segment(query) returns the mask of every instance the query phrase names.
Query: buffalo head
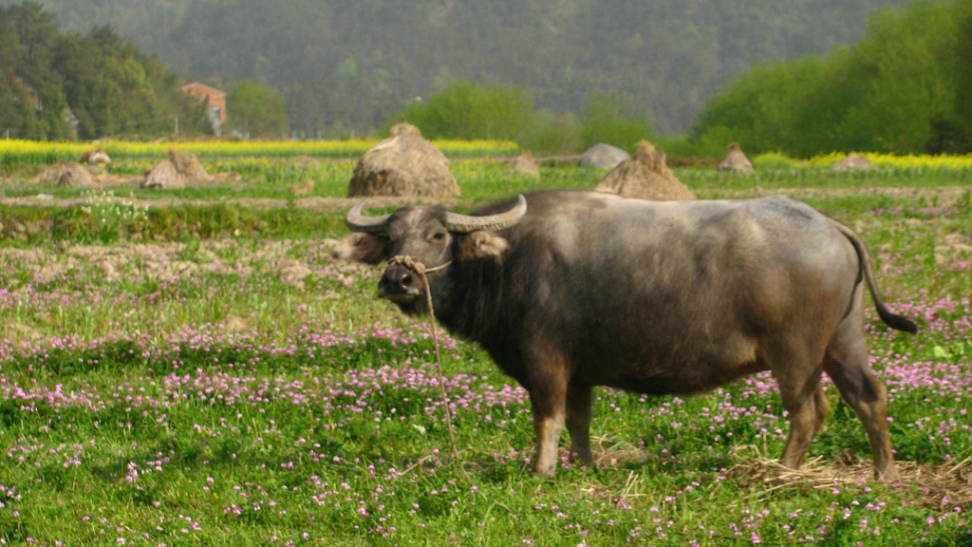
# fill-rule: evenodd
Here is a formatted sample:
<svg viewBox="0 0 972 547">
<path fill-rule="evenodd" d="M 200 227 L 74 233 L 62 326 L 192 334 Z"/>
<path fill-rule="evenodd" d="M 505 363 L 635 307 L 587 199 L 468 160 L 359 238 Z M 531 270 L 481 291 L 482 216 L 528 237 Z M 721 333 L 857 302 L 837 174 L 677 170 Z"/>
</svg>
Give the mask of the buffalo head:
<svg viewBox="0 0 972 547">
<path fill-rule="evenodd" d="M 346 214 L 346 224 L 356 235 L 349 239 L 348 258 L 374 265 L 386 260 L 390 262 L 380 280 L 378 290 L 379 296 L 395 302 L 405 313 L 421 313 L 429 311 L 425 308 L 425 288 L 418 268 L 423 268 L 431 284 L 433 279 L 438 279 L 432 298 L 447 295 L 449 288 L 449 271 L 472 261 L 488 260 L 501 261 L 509 246 L 505 239 L 494 233 L 514 225 L 523 217 L 527 209 L 526 200 L 521 194 L 509 210 L 490 216 L 472 216 L 453 213 L 440 206 L 424 205 L 405 207 L 384 216 L 369 217 L 362 215 L 368 200 L 360 202 Z"/>
</svg>

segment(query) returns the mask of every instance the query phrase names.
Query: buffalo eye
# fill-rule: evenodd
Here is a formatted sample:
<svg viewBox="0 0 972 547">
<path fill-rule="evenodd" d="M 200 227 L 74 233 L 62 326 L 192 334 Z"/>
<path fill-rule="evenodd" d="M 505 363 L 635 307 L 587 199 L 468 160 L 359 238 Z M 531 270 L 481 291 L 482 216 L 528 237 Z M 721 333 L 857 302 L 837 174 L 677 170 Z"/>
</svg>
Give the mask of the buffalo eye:
<svg viewBox="0 0 972 547">
<path fill-rule="evenodd" d="M 432 234 L 431 239 L 437 242 L 442 241 L 446 238 L 446 232 L 444 231 L 437 231 Z"/>
</svg>

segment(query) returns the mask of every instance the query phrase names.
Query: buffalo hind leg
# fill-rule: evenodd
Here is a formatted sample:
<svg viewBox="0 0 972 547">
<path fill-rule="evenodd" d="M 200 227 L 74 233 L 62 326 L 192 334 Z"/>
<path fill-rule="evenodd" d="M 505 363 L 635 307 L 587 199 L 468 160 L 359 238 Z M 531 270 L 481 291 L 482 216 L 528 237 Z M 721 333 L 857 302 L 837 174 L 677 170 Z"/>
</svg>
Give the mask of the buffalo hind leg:
<svg viewBox="0 0 972 547">
<path fill-rule="evenodd" d="M 590 425 L 592 417 L 592 393 L 593 389 L 591 386 L 570 384 L 567 391 L 566 408 L 566 423 L 571 439 L 571 457 L 580 460 L 584 466 L 595 467 L 590 442 Z"/>
<path fill-rule="evenodd" d="M 864 427 L 870 442 L 877 478 L 892 481 L 897 478 L 897 471 L 893 459 L 887 422 L 887 393 L 885 387 L 874 375 L 869 367 L 866 352 L 858 351 L 854 357 L 849 357 L 847 353 L 829 355 L 824 361 L 824 369 L 837 387 L 845 401 L 853 408 Z"/>
</svg>

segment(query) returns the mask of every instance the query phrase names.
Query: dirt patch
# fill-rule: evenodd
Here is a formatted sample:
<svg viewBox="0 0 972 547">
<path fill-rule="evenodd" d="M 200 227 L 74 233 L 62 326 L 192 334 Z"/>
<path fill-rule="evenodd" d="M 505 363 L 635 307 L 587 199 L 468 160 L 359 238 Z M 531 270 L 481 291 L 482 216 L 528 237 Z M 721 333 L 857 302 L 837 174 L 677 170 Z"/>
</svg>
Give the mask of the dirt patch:
<svg viewBox="0 0 972 547">
<path fill-rule="evenodd" d="M 57 279 L 73 272 L 88 272 L 102 282 L 112 283 L 128 278 L 168 281 L 201 274 L 235 274 L 244 277 L 257 273 L 272 276 L 290 285 L 303 287 L 307 279 L 326 277 L 321 264 L 313 264 L 294 258 L 297 243 L 286 241 L 266 241 L 204 240 L 192 246 L 183 243 L 133 244 L 118 246 L 94 246 L 82 245 L 48 248 L 41 247 L 30 249 L 0 248 L 0 264 L 26 272 L 37 281 Z M 344 286 L 351 286 L 354 275 L 365 271 L 368 267 L 354 263 L 341 263 L 340 269 L 348 275 L 338 276 Z M 336 240 L 325 239 L 320 242 L 327 248 L 333 248 Z M 327 275 L 334 277 L 333 271 Z"/>
<path fill-rule="evenodd" d="M 700 199 L 712 199 L 713 195 L 722 198 L 745 198 L 772 195 L 788 195 L 797 199 L 821 199 L 834 197 L 887 195 L 895 198 L 916 199 L 925 198 L 929 200 L 937 198 L 938 206 L 944 207 L 952 204 L 971 191 L 969 186 L 943 186 L 939 187 L 870 187 L 848 188 L 788 188 L 766 189 L 758 187 L 745 190 L 700 189 L 695 191 Z M 327 197 L 314 196 L 297 199 L 253 198 L 230 198 L 190 199 L 163 197 L 156 199 L 135 199 L 134 204 L 150 207 L 174 207 L 189 206 L 202 207 L 222 204 L 264 210 L 285 208 L 291 205 L 303 209 L 330 212 L 345 212 L 365 198 Z M 427 203 L 439 204 L 449 208 L 472 205 L 471 201 L 460 198 L 446 198 L 379 196 L 369 198 L 369 208 L 398 207 L 412 204 Z M 47 194 L 41 193 L 35 196 L 2 198 L 0 204 L 26 206 L 74 207 L 86 204 L 86 198 L 56 199 Z M 218 186 L 214 182 L 206 185 Z"/>
<path fill-rule="evenodd" d="M 136 199 L 129 201 L 140 206 L 157 208 L 162 207 L 177 207 L 188 206 L 201 207 L 219 205 L 231 205 L 262 210 L 282 209 L 293 205 L 302 209 L 333 212 L 346 211 L 364 199 L 360 197 L 352 198 L 324 197 L 316 196 L 298 199 L 252 198 L 185 199 L 181 198 Z M 468 203 L 458 198 L 450 198 L 444 199 L 382 196 L 369 198 L 369 208 L 396 207 L 421 203 L 436 203 L 450 208 Z M 47 194 L 38 194 L 37 196 L 6 198 L 0 199 L 1 205 L 68 207 L 74 207 L 87 204 L 87 198 L 56 199 Z"/>
<path fill-rule="evenodd" d="M 700 189 L 695 192 L 700 199 L 710 199 L 714 195 L 727 198 L 740 198 L 757 197 L 771 195 L 786 195 L 798 199 L 822 199 L 838 197 L 867 196 L 878 196 L 883 195 L 901 199 L 919 199 L 923 197 L 929 200 L 937 198 L 938 206 L 948 206 L 955 203 L 958 199 L 972 191 L 969 186 L 911 187 L 881 187 L 833 188 L 788 188 L 766 189 L 759 187 L 743 190 Z"/>
</svg>

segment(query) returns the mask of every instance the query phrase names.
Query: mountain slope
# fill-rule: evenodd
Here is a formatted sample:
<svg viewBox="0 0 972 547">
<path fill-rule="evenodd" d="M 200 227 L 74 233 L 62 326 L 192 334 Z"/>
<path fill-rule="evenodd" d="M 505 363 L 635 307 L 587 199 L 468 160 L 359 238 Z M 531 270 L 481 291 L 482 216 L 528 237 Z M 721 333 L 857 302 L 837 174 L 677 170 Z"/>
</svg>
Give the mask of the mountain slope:
<svg viewBox="0 0 972 547">
<path fill-rule="evenodd" d="M 630 0 L 494 0 L 488 3 L 450 0 L 412 0 L 406 3 L 383 0 L 294 0 L 271 3 L 259 0 L 141 0 L 136 7 L 126 0 L 47 0 L 44 4 L 65 28 L 86 31 L 94 25 L 108 23 L 148 52 L 157 54 L 170 68 L 196 78 L 215 76 L 226 80 L 255 79 L 267 84 L 299 90 L 310 100 L 315 93 L 331 110 L 306 114 L 308 132 L 339 122 L 343 127 L 366 131 L 407 102 L 460 77 L 484 83 L 522 86 L 531 90 L 537 105 L 559 112 L 580 110 L 589 92 L 619 92 L 636 111 L 646 111 L 659 133 L 682 132 L 694 121 L 704 101 L 752 63 L 820 53 L 862 37 L 868 12 L 883 5 L 902 5 L 904 0 L 750 0 L 657 0 L 649 3 Z"/>
</svg>

